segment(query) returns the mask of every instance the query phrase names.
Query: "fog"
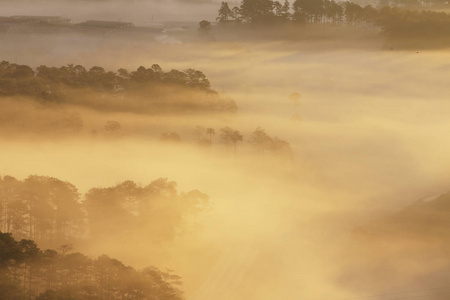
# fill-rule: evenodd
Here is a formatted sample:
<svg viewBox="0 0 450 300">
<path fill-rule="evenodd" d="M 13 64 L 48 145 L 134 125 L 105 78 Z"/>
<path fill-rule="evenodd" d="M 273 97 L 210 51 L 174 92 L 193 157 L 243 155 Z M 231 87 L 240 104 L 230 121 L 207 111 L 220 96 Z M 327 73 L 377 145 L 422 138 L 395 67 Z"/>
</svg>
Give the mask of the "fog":
<svg viewBox="0 0 450 300">
<path fill-rule="evenodd" d="M 182 277 L 186 299 L 356 299 L 380 294 L 374 299 L 417 296 L 408 292 L 418 291 L 432 299 L 430 289 L 445 288 L 448 283 L 448 258 L 444 256 L 449 243 L 444 235 L 437 234 L 430 254 L 428 235 L 420 232 L 428 223 L 419 228 L 399 227 L 395 221 L 384 221 L 420 199 L 448 191 L 450 159 L 447 132 L 450 127 L 448 95 L 449 53 L 436 51 L 385 51 L 381 43 L 367 46 L 308 41 L 219 40 L 212 42 L 198 41 L 196 28 L 191 27 L 191 36 L 176 36 L 184 42 L 179 45 L 160 44 L 154 41 L 137 40 L 133 41 L 91 38 L 71 44 L 63 37 L 51 37 L 48 43 L 42 43 L 37 36 L 12 44 L 0 46 L 2 59 L 35 67 L 40 65 L 59 66 L 71 63 L 89 66 L 97 65 L 113 71 L 123 67 L 131 69 L 156 63 L 168 70 L 193 68 L 203 71 L 219 94 L 236 100 L 238 111 L 232 114 L 159 113 L 153 114 L 109 108 L 106 102 L 95 107 L 82 105 L 91 96 L 81 93 L 79 102 L 60 106 L 45 105 L 17 97 L 2 98 L 0 166 L 2 175 L 11 175 L 21 180 L 32 174 L 51 176 L 74 184 L 82 195 L 94 187 L 110 187 L 129 179 L 143 186 L 160 177 L 176 181 L 179 191 L 185 192 L 197 189 L 209 196 L 209 207 L 194 217 L 182 232 L 169 241 L 148 244 L 111 238 L 107 243 L 93 241 L 75 244 L 76 250 L 94 256 L 105 253 L 137 268 L 152 265 L 173 270 Z M 129 5 L 119 1 L 98 13 L 74 2 L 54 6 L 44 14 L 57 14 L 76 19 L 121 18 L 145 24 L 142 8 L 155 10 L 164 20 L 184 20 L 182 16 L 170 13 L 171 7 L 161 1 L 137 1 Z M 256 153 L 249 143 L 249 136 L 258 127 L 288 142 L 294 153 L 294 160 Z M 239 130 L 245 138 L 237 144 L 236 152 L 220 143 L 219 129 L 227 126 Z M 197 145 L 196 126 L 216 128 L 210 148 Z M 25 2 L 1 8 L 4 15 L 27 14 Z M 121 123 L 120 135 L 109 136 L 104 125 L 112 120 Z M 174 143 L 160 141 L 160 135 L 167 132 L 177 132 L 182 140 Z M 199 20 L 209 15 L 209 5 L 204 5 L 198 14 L 182 14 Z M 193 7 L 189 1 L 171 2 L 174 7 Z M 354 233 L 362 229 L 372 233 L 367 236 Z M 45 13 L 36 8 L 29 8 L 36 15 Z M 290 96 L 296 92 L 301 95 L 297 102 Z M 104 1 L 85 4 L 101 7 Z M 414 222 L 414 214 L 404 222 Z M 437 278 L 436 283 L 422 278 Z M 29 51 L 43 46 L 43 51 Z M 385 232 L 394 231 L 393 237 Z"/>
<path fill-rule="evenodd" d="M 117 21 L 132 21 L 140 25 L 151 25 L 152 23 L 169 22 L 178 22 L 195 21 L 207 18 L 214 18 L 217 8 L 217 1 L 211 0 L 171 0 L 167 1 L 157 0 L 135 0 L 131 1 L 121 0 L 78 0 L 74 1 L 66 0 L 37 0 L 39 1 L 25 0 L 16 1 L 8 0 L 0 2 L 0 8 L 3 16 L 16 15 L 39 15 L 46 16 L 51 15 L 67 17 L 77 22 L 93 19 Z"/>
</svg>

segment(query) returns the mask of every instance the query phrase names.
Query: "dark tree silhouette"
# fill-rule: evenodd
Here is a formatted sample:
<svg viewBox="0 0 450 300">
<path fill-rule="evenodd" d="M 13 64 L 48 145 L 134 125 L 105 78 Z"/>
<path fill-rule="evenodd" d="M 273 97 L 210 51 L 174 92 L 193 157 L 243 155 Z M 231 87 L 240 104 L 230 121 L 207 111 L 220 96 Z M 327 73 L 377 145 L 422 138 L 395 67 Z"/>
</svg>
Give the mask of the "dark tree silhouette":
<svg viewBox="0 0 450 300">
<path fill-rule="evenodd" d="M 230 8 L 227 2 L 223 2 L 222 0 L 218 13 L 218 17 L 215 19 L 220 23 L 226 23 L 231 21 L 235 19 L 233 11 Z"/>
<path fill-rule="evenodd" d="M 206 35 L 208 34 L 211 29 L 211 24 L 210 22 L 206 20 L 203 20 L 199 22 L 199 26 L 198 30 L 201 34 Z"/>
<path fill-rule="evenodd" d="M 220 137 L 220 142 L 226 145 L 230 145 L 233 146 L 234 152 L 234 154 L 236 154 L 237 148 L 237 143 L 243 141 L 243 137 L 241 133 L 237 130 L 233 129 L 229 127 L 225 127 L 220 129 L 221 132 Z"/>
<path fill-rule="evenodd" d="M 273 10 L 274 6 L 274 2 L 271 0 L 242 0 L 240 7 L 240 11 L 243 19 L 252 22 L 262 22 L 267 21 L 274 16 Z"/>
</svg>

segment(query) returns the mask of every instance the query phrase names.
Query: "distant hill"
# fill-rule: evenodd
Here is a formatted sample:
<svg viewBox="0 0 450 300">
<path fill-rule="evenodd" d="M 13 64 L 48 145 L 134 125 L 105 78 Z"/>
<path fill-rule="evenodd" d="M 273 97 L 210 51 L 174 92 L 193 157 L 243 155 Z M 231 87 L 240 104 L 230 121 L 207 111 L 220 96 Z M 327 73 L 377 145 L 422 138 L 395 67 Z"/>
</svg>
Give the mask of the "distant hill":
<svg viewBox="0 0 450 300">
<path fill-rule="evenodd" d="M 422 299 L 448 299 L 449 290 L 445 290 L 450 283 L 450 193 L 445 193 L 417 201 L 401 210 L 381 218 L 372 221 L 354 230 L 349 244 L 344 251 L 348 261 L 337 279 L 342 285 L 360 294 L 382 294 L 388 291 L 395 292 L 393 295 L 400 299 L 401 297 L 422 295 Z M 407 292 L 415 289 L 418 293 L 412 294 Z"/>
<path fill-rule="evenodd" d="M 426 198 L 419 200 L 399 211 L 383 218 L 372 222 L 364 226 L 359 228 L 355 231 L 355 235 L 360 237 L 367 236 L 375 237 L 406 238 L 415 238 L 430 239 L 435 238 L 441 240 L 448 238 L 450 244 L 450 231 L 446 232 L 450 227 L 450 193 L 446 193 Z"/>
</svg>

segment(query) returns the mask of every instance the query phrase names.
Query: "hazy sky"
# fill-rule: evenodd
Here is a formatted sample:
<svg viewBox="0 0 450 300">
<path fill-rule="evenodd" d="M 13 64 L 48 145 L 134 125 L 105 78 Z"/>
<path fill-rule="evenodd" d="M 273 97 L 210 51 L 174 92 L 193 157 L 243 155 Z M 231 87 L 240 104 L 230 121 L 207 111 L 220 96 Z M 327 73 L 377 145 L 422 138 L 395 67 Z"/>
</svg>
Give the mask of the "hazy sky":
<svg viewBox="0 0 450 300">
<path fill-rule="evenodd" d="M 30 0 L 10 1 L 0 1 L 0 7 L 1 15 L 5 16 L 14 15 L 58 15 L 70 18 L 75 22 L 90 19 L 99 19 L 119 21 L 130 21 L 134 22 L 138 25 L 150 25 L 153 16 L 153 22 L 178 21 L 189 21 L 198 22 L 204 19 L 215 21 L 216 14 L 219 7 L 220 2 L 213 0 L 136 0 L 132 1 L 118 0 L 90 1 L 86 0 L 70 1 L 47 0 L 28 1 Z"/>
</svg>

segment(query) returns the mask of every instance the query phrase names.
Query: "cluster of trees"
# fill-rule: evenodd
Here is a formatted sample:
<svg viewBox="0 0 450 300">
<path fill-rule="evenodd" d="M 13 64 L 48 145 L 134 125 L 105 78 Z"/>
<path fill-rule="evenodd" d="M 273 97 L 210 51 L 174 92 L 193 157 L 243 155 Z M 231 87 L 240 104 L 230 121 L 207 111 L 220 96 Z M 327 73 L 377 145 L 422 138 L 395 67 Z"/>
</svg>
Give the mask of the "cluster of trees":
<svg viewBox="0 0 450 300">
<path fill-rule="evenodd" d="M 138 185 L 132 181 L 126 181 L 115 186 L 107 188 L 93 188 L 87 192 L 83 203 L 88 215 L 88 225 L 90 236 L 98 240 L 109 240 L 112 232 L 114 238 L 123 238 L 129 241 L 137 241 L 141 243 L 156 242 L 156 243 L 169 241 L 173 239 L 185 229 L 186 220 L 205 209 L 208 204 L 208 196 L 196 190 L 185 193 L 177 193 L 176 182 L 171 182 L 166 179 L 158 179 L 143 187 Z"/>
<path fill-rule="evenodd" d="M 107 120 L 105 124 L 102 129 L 99 130 L 95 129 L 91 129 L 90 134 L 94 137 L 102 136 L 106 138 L 119 138 L 125 135 L 122 129 L 122 125 L 117 121 L 113 120 Z"/>
<path fill-rule="evenodd" d="M 9 232 L 19 239 L 32 239 L 52 247 L 84 238 L 99 239 L 111 239 L 125 236 L 129 240 L 133 238 L 145 242 L 169 241 L 184 229 L 185 221 L 206 207 L 208 200 L 208 196 L 196 190 L 185 193 L 178 193 L 175 182 L 171 182 L 166 179 L 158 179 L 143 187 L 131 181 L 126 181 L 115 186 L 107 188 L 92 188 L 82 197 L 75 186 L 70 183 L 51 177 L 33 175 L 21 181 L 11 176 L 0 177 L 0 231 Z"/>
<path fill-rule="evenodd" d="M 28 94 L 35 95 L 40 92 L 43 97 L 50 97 L 57 88 L 62 85 L 76 88 L 85 87 L 103 90 L 104 91 L 117 91 L 138 89 L 150 84 L 163 83 L 186 86 L 210 91 L 210 83 L 203 72 L 193 69 L 188 69 L 181 71 L 173 69 L 165 73 L 159 65 L 155 64 L 150 68 L 146 68 L 141 66 L 135 71 L 130 72 L 122 68 L 116 72 L 108 71 L 101 67 L 97 66 L 91 67 L 88 71 L 84 66 L 70 64 L 66 66 L 59 67 L 50 67 L 42 65 L 33 70 L 30 66 L 1 61 L 0 65 L 0 79 L 1 95 Z"/>
<path fill-rule="evenodd" d="M 275 156 L 284 158 L 293 159 L 293 152 L 291 147 L 289 143 L 277 137 L 272 137 L 268 135 L 264 129 L 258 127 L 251 133 L 248 139 L 248 143 L 259 153 L 262 155 L 269 153 Z M 220 143 L 233 148 L 235 153 L 238 142 L 243 142 L 244 138 L 242 134 L 239 131 L 229 127 L 225 127 L 220 129 Z M 212 133 L 214 134 L 214 130 Z"/>
<path fill-rule="evenodd" d="M 210 83 L 203 72 L 191 68 L 181 71 L 173 69 L 166 72 L 156 63 L 150 69 L 140 66 L 137 70 L 130 72 L 122 68 L 116 72 L 108 71 L 101 67 L 95 66 L 87 70 L 84 66 L 71 64 L 60 67 L 50 67 L 42 65 L 33 70 L 30 66 L 1 61 L 0 66 L 0 96 L 10 96 L 21 95 L 51 101 L 61 102 L 61 101 L 81 103 L 71 96 L 75 90 L 81 89 L 101 93 L 102 97 L 106 95 L 138 96 L 151 103 L 151 90 L 160 92 L 162 87 L 167 87 L 165 93 L 171 92 L 175 94 L 181 92 L 178 90 L 197 92 L 217 102 L 220 107 L 215 108 L 224 111 L 233 111 L 237 109 L 233 101 L 221 101 L 218 93 L 211 89 Z M 128 102 L 124 100 L 121 107 L 126 107 Z M 186 103 L 179 103 L 180 107 Z"/>
<path fill-rule="evenodd" d="M 280 157 L 292 159 L 293 157 L 293 152 L 289 143 L 277 137 L 270 137 L 263 128 L 258 127 L 249 135 L 248 143 L 259 153 L 263 155 L 267 153 Z M 220 144 L 233 149 L 233 152 L 236 153 L 238 144 L 244 141 L 244 135 L 238 130 L 227 126 L 220 129 L 218 135 Z M 206 128 L 198 125 L 194 130 L 196 141 L 199 145 L 206 146 L 211 146 L 213 143 L 213 138 L 216 134 L 216 130 L 211 127 Z M 165 133 L 159 138 L 163 141 L 173 141 L 177 142 L 181 141 L 180 135 L 174 132 L 169 133 Z"/>
<path fill-rule="evenodd" d="M 21 300 L 25 299 L 32 300 L 79 300 L 83 299 L 102 300 L 148 299 L 161 300 L 183 300 L 180 290 L 176 286 L 181 284 L 180 277 L 174 274 L 163 272 L 154 267 L 148 267 L 142 270 L 137 270 L 105 255 L 92 259 L 80 253 L 69 253 L 70 246 L 66 245 L 60 247 L 59 251 L 49 249 L 41 251 L 33 240 L 25 239 L 17 241 L 12 237 L 11 233 L 0 232 L 0 298 L 6 300 Z"/>
<path fill-rule="evenodd" d="M 289 143 L 277 137 L 272 137 L 267 134 L 264 129 L 258 127 L 251 135 L 249 139 L 249 143 L 258 151 L 263 155 L 268 152 L 276 155 L 291 158 L 293 157 L 293 153 Z"/>
<path fill-rule="evenodd" d="M 363 6 L 349 1 L 319 0 L 295 0 L 291 5 L 287 0 L 283 3 L 271 0 L 242 0 L 240 5 L 230 8 L 228 2 L 222 2 L 218 14 L 217 20 L 220 24 L 229 23 L 275 23 L 292 21 L 297 23 L 338 24 L 346 24 L 358 27 L 379 27 L 387 37 L 392 39 L 405 38 L 425 39 L 428 43 L 429 39 L 439 40 L 445 39 L 445 45 L 450 44 L 450 15 L 444 12 L 408 10 L 396 7 L 384 6 L 374 7 L 370 5 Z"/>
</svg>

